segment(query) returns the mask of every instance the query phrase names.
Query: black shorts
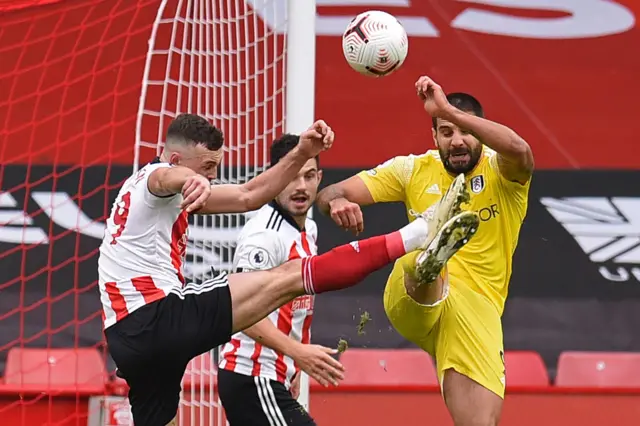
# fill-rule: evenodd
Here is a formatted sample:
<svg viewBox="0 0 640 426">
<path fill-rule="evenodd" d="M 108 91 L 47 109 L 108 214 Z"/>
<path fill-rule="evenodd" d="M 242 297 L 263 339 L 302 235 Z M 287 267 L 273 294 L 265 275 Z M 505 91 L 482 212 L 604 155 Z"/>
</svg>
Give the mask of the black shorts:
<svg viewBox="0 0 640 426">
<path fill-rule="evenodd" d="M 181 382 L 187 365 L 191 359 L 230 340 L 232 332 L 232 304 L 226 273 L 200 284 L 188 284 L 182 288 L 180 295 L 172 293 L 165 298 L 138 309 L 105 330 L 108 349 L 118 369 L 118 375 L 125 379 L 130 388 L 129 395 L 135 426 L 164 426 L 177 415 Z"/>
<path fill-rule="evenodd" d="M 218 392 L 230 426 L 316 426 L 315 422 L 303 407 L 293 398 L 291 394 L 282 383 L 264 378 L 244 375 L 221 369 L 218 373 Z"/>
</svg>

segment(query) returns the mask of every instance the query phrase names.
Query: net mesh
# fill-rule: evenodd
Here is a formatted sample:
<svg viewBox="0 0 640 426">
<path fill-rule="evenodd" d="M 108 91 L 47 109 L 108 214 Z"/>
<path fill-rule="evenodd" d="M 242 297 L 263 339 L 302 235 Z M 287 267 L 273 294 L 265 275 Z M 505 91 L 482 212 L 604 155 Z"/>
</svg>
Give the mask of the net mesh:
<svg viewBox="0 0 640 426">
<path fill-rule="evenodd" d="M 0 3 L 0 121 L 0 271 L 0 372 L 0 417 L 15 425 L 94 425 L 127 424 L 127 405 L 118 397 L 98 398 L 87 404 L 88 397 L 109 395 L 124 391 L 110 373 L 115 368 L 106 354 L 101 329 L 101 311 L 97 293 L 97 252 L 110 206 L 122 181 L 138 166 L 152 159 L 162 148 L 164 132 L 170 120 L 182 111 L 203 114 L 225 133 L 225 153 L 218 181 L 242 183 L 265 168 L 268 142 L 284 130 L 285 47 L 286 2 L 281 0 L 20 0 Z M 235 237 L 246 219 L 245 215 L 221 215 L 213 217 L 193 216 L 184 275 L 198 282 L 218 271 L 230 269 Z M 181 425 L 221 424 L 214 393 L 215 361 L 209 353 L 192 361 L 185 378 L 179 414 Z M 95 362 L 82 349 L 91 347 L 105 362 Z"/>
</svg>

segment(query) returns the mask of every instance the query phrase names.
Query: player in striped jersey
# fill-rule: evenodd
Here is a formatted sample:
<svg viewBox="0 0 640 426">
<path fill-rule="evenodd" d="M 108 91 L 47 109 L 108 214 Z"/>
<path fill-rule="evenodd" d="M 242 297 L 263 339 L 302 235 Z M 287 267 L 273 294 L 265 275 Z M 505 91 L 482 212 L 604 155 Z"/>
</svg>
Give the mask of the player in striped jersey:
<svg viewBox="0 0 640 426">
<path fill-rule="evenodd" d="M 334 134 L 321 119 L 301 135 L 299 144 L 272 168 L 242 185 L 210 185 L 222 156 L 223 134 L 203 118 L 192 114 L 182 114 L 169 125 L 165 146 L 160 157 L 127 179 L 119 191 L 108 219 L 98 261 L 98 283 L 104 318 L 104 331 L 109 351 L 122 377 L 127 381 L 135 426 L 175 425 L 182 379 L 188 362 L 196 356 L 229 341 L 234 333 L 245 329 L 263 319 L 280 306 L 300 296 L 338 290 L 355 285 L 369 274 L 411 251 L 424 249 L 431 241 L 430 218 L 422 216 L 399 231 L 341 246 L 321 255 L 292 260 L 271 270 L 219 275 L 200 284 L 185 282 L 182 267 L 186 248 L 189 214 L 241 213 L 257 209 L 277 196 L 297 174 L 307 161 L 333 145 Z M 452 222 L 449 229 L 462 237 L 470 233 L 469 228 Z M 445 203 L 439 210 L 450 210 L 456 207 Z"/>
<path fill-rule="evenodd" d="M 299 392 L 299 369 L 303 370 L 323 384 L 334 383 L 336 377 L 340 375 L 341 365 L 329 355 L 335 353 L 333 349 L 310 344 L 310 331 L 314 301 L 314 295 L 303 295 L 275 310 L 268 317 L 240 333 L 236 333 L 221 351 L 218 387 L 221 400 L 230 426 L 296 426 L 315 425 L 314 421 L 296 400 Z M 273 268 L 290 260 L 316 255 L 317 225 L 307 214 L 315 199 L 322 175 L 317 157 L 307 161 L 294 180 L 270 203 L 261 208 L 246 224 L 239 236 L 233 265 L 237 271 L 264 270 Z M 298 145 L 300 136 L 287 134 L 275 141 L 271 148 L 271 162 L 272 166 Z"/>
</svg>

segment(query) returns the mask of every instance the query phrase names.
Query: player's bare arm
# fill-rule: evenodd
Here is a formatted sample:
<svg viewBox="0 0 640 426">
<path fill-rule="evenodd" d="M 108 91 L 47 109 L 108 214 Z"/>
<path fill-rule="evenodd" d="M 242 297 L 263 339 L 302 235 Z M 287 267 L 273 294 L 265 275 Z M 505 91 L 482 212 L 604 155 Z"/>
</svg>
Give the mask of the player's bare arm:
<svg viewBox="0 0 640 426">
<path fill-rule="evenodd" d="M 277 352 L 288 356 L 294 360 L 297 366 L 324 386 L 328 386 L 329 384 L 338 385 L 338 380 L 344 379 L 343 373 L 344 369 L 341 363 L 329 356 L 338 352 L 336 350 L 318 345 L 304 344 L 297 341 L 284 334 L 279 330 L 275 326 L 269 319 L 264 319 L 245 330 L 243 332 L 257 342 Z"/>
<path fill-rule="evenodd" d="M 186 208 L 187 212 L 191 212 L 204 205 L 210 194 L 210 181 L 189 168 L 180 166 L 158 168 L 151 173 L 147 181 L 147 186 L 150 193 L 159 197 L 166 197 L 182 193 L 184 198 L 181 204 L 181 208 Z"/>
<path fill-rule="evenodd" d="M 358 176 L 354 176 L 332 185 L 330 185 L 322 190 L 318 195 L 316 203 L 322 213 L 330 215 L 337 225 L 346 229 L 353 231 L 357 234 L 364 231 L 363 216 L 360 206 L 364 206 L 373 204 L 374 200 L 372 195 L 362 179 Z"/>
<path fill-rule="evenodd" d="M 473 133 L 480 141 L 498 153 L 498 163 L 501 174 L 509 181 L 516 181 L 524 184 L 531 177 L 534 167 L 534 160 L 531 148 L 526 141 L 510 128 L 501 124 L 492 121 L 460 110 L 449 103 L 444 92 L 440 86 L 428 77 L 422 76 L 416 83 L 416 90 L 424 105 L 425 110 L 433 117 L 437 117 L 449 121 L 454 124 Z"/>
<path fill-rule="evenodd" d="M 201 214 L 236 213 L 251 211 L 259 208 L 273 199 L 294 179 L 299 171 L 309 159 L 313 158 L 321 152 L 331 148 L 334 140 L 334 134 L 331 128 L 323 121 L 319 120 L 310 128 L 301 134 L 299 146 L 292 150 L 273 167 L 245 183 L 240 185 L 229 184 L 212 186 L 210 195 L 202 208 L 197 211 Z"/>
</svg>

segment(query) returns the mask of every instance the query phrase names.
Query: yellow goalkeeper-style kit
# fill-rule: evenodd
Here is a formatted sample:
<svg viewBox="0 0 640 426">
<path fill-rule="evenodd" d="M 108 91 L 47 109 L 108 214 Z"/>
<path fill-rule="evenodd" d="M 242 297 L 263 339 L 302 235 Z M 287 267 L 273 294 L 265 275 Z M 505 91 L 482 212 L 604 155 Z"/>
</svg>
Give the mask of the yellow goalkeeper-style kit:
<svg viewBox="0 0 640 426">
<path fill-rule="evenodd" d="M 465 177 L 471 202 L 462 205 L 463 210 L 473 210 L 479 214 L 481 221 L 478 231 L 472 239 L 448 261 L 449 291 L 447 296 L 433 305 L 421 305 L 408 296 L 404 284 L 405 265 L 415 261 L 415 254 L 408 254 L 396 262 L 385 289 L 384 304 L 386 312 L 392 324 L 400 334 L 426 351 L 436 359 L 440 384 L 445 370 L 452 368 L 504 398 L 505 375 L 501 318 L 508 291 L 508 285 L 512 271 L 512 258 L 518 241 L 519 231 L 527 210 L 530 180 L 524 185 L 506 180 L 499 171 L 496 152 L 484 147 L 477 167 Z M 422 212 L 441 199 L 455 178 L 446 171 L 437 151 L 429 151 L 425 154 L 395 157 L 375 168 L 358 174 L 369 190 L 375 202 L 404 202 L 410 220 L 414 219 L 408 211 Z"/>
</svg>

